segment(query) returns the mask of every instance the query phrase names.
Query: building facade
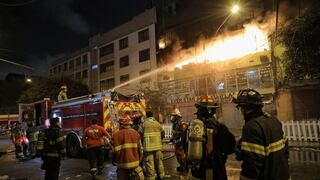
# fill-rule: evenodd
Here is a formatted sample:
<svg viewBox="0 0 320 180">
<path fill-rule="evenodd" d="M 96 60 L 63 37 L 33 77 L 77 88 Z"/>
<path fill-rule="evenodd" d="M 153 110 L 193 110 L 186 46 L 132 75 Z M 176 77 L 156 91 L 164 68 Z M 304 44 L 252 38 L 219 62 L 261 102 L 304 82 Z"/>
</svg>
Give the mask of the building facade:
<svg viewBox="0 0 320 180">
<path fill-rule="evenodd" d="M 157 76 L 155 75 L 148 78 L 139 78 L 140 76 L 157 68 L 156 47 L 156 24 L 157 20 L 155 7 L 145 11 L 145 12 L 134 17 L 129 21 L 105 33 L 96 35 L 88 40 L 88 46 L 80 50 L 78 50 L 62 58 L 55 61 L 49 69 L 49 76 L 67 76 L 80 81 L 87 85 L 92 92 L 99 92 L 114 88 L 116 87 L 118 92 L 125 94 L 131 94 L 138 91 L 142 87 L 147 86 L 153 88 L 157 88 Z"/>
</svg>

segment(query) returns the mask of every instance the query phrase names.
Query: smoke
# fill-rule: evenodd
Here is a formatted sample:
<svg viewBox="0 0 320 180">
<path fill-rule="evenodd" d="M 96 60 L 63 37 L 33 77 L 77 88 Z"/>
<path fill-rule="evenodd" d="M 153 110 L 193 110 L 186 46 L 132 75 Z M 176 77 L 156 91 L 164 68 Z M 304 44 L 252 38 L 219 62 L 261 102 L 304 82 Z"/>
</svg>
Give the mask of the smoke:
<svg viewBox="0 0 320 180">
<path fill-rule="evenodd" d="M 80 14 L 76 13 L 71 7 L 71 6 L 74 1 L 75 0 L 48 0 L 44 1 L 44 3 L 45 7 L 44 12 L 46 14 L 52 18 L 58 23 L 66 27 L 75 32 L 82 34 L 88 34 L 90 30 L 88 25 L 86 21 L 82 18 Z"/>
<path fill-rule="evenodd" d="M 63 53 L 59 53 L 61 54 L 50 55 L 42 56 L 38 56 L 30 55 L 28 58 L 32 64 L 30 64 L 34 69 L 32 73 L 33 74 L 39 74 L 45 76 L 49 75 L 48 74 L 48 70 L 51 64 L 56 60 L 66 55 Z"/>
</svg>

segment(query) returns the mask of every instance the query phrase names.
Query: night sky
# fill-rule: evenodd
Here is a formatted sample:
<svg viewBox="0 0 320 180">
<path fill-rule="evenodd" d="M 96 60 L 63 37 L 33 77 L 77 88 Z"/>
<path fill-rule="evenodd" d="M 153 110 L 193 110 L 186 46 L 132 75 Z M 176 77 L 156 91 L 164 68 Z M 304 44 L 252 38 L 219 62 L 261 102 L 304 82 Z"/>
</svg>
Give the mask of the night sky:
<svg viewBox="0 0 320 180">
<path fill-rule="evenodd" d="M 146 7 L 146 0 L 0 0 L 0 58 L 23 64 L 34 68 L 34 71 L 0 61 L 0 79 L 3 79 L 7 73 L 22 73 L 28 75 L 46 75 L 48 66 L 51 62 L 67 53 L 86 45 L 90 37 L 100 32 L 103 33 L 127 21 L 136 14 L 143 12 Z"/>
</svg>

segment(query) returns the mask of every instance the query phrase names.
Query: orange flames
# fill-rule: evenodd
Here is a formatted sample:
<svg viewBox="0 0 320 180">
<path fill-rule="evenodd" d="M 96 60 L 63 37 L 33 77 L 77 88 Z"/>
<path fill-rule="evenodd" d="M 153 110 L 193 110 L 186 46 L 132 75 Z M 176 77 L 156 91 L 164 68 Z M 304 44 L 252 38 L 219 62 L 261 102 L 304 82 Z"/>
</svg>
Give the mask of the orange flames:
<svg viewBox="0 0 320 180">
<path fill-rule="evenodd" d="M 222 37 L 214 38 L 213 41 L 205 43 L 198 49 L 204 49 L 197 54 L 196 54 L 191 57 L 186 59 L 175 65 L 175 67 L 180 68 L 188 64 L 193 63 L 200 63 L 204 62 L 213 63 L 219 61 L 224 61 L 242 57 L 247 55 L 269 50 L 269 46 L 268 35 L 267 31 L 264 31 L 256 25 L 251 24 L 246 26 L 243 30 L 237 32 L 230 36 L 226 35 Z"/>
</svg>

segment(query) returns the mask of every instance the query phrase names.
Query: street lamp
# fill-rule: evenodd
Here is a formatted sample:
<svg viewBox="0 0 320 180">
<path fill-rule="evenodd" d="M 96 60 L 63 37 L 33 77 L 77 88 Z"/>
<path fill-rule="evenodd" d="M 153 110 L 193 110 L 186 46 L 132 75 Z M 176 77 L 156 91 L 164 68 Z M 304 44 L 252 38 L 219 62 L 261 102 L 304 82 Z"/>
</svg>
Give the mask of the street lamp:
<svg viewBox="0 0 320 180">
<path fill-rule="evenodd" d="M 216 31 L 215 36 L 216 36 L 221 28 L 227 21 L 232 15 L 238 13 L 238 12 L 240 9 L 238 5 L 236 4 L 237 5 L 233 5 L 231 9 L 231 12 L 229 14 L 224 20 L 221 24 Z"/>
<path fill-rule="evenodd" d="M 32 79 L 30 78 L 26 78 L 26 82 L 29 83 L 33 82 L 32 81 Z"/>
<path fill-rule="evenodd" d="M 231 13 L 234 14 L 236 14 L 239 10 L 239 6 L 237 5 L 233 5 L 231 9 Z"/>
</svg>

